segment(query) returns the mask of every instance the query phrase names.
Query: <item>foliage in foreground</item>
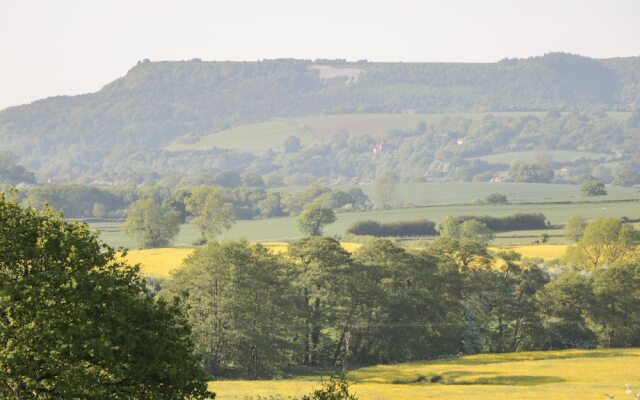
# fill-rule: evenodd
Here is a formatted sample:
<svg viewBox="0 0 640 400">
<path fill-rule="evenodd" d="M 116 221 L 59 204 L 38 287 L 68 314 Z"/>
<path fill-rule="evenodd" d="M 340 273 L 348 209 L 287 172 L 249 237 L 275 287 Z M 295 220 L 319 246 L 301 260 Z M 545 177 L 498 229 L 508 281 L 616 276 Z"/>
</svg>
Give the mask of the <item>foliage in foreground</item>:
<svg viewBox="0 0 640 400">
<path fill-rule="evenodd" d="M 22 209 L 15 200 L 8 200 L 0 194 L 0 382 L 0 397 L 6 399 L 58 399 L 63 398 L 122 399 L 126 398 L 147 399 L 210 399 L 216 396 L 207 389 L 194 352 L 188 324 L 175 307 L 152 298 L 136 268 L 119 261 L 114 250 L 99 243 L 96 234 L 89 231 L 86 225 L 64 221 L 61 215 L 51 210 Z"/>
<path fill-rule="evenodd" d="M 332 376 L 327 380 L 322 380 L 322 388 L 314 390 L 311 394 L 302 396 L 301 400 L 357 400 L 358 398 L 349 392 L 349 383 L 344 376 Z"/>
</svg>

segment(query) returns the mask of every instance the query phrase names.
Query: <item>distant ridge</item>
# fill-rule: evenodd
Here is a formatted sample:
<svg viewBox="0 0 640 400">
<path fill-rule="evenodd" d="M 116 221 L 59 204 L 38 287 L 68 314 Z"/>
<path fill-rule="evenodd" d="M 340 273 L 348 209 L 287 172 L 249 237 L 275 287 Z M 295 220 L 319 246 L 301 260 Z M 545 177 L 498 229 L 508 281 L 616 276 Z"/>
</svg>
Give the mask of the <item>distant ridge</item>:
<svg viewBox="0 0 640 400">
<path fill-rule="evenodd" d="M 562 53 L 554 53 L 525 59 L 506 59 L 496 63 L 388 63 L 282 59 L 251 62 L 207 62 L 199 60 L 184 61 L 140 62 L 124 76 L 106 85 L 98 92 L 84 95 L 54 97 L 0 111 L 0 137 L 4 150 L 13 151 L 24 164 L 33 169 L 78 169 L 76 176 L 85 171 L 98 171 L 104 168 L 103 161 L 122 152 L 159 150 L 179 137 L 189 135 L 196 137 L 247 123 L 266 121 L 276 118 L 345 113 L 436 113 L 589 109 L 597 106 L 606 110 L 630 111 L 640 103 L 640 57 L 597 59 Z"/>
</svg>

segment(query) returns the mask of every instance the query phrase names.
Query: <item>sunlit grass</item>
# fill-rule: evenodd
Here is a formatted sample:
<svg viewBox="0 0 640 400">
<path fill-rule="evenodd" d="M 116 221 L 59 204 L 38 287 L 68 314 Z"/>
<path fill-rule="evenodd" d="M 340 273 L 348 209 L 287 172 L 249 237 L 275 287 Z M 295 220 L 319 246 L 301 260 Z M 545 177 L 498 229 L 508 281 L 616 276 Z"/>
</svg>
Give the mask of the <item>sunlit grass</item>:
<svg viewBox="0 0 640 400">
<path fill-rule="evenodd" d="M 363 399 L 379 400 L 386 399 L 445 399 L 449 400 L 537 399 L 566 400 L 583 399 L 603 399 L 605 393 L 622 393 L 625 384 L 640 384 L 640 349 L 609 350 L 577 350 L 476 355 L 423 362 L 375 366 L 351 371 L 347 377 L 356 382 L 352 389 Z M 267 381 L 221 381 L 211 382 L 210 387 L 217 392 L 220 399 L 243 399 L 258 396 L 280 395 L 285 396 L 299 396 L 319 386 L 317 378 L 309 378 L 304 380 L 294 379 Z"/>
</svg>

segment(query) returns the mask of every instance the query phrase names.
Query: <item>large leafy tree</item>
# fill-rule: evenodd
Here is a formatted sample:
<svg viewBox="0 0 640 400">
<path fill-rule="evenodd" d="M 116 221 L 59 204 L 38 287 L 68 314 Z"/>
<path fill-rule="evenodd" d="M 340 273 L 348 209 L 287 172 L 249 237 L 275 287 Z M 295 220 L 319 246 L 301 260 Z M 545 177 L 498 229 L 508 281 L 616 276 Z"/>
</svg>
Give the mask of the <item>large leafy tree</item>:
<svg viewBox="0 0 640 400">
<path fill-rule="evenodd" d="M 564 233 L 565 237 L 571 240 L 578 242 L 582 237 L 587 226 L 587 220 L 580 215 L 574 215 L 567 220 L 564 227 Z"/>
<path fill-rule="evenodd" d="M 639 235 L 632 225 L 623 222 L 616 218 L 602 218 L 588 224 L 584 231 L 583 235 L 576 246 L 569 247 L 564 258 L 565 262 L 576 267 L 591 271 L 604 266 L 611 266 L 635 260 L 640 256 L 636 245 L 638 240 Z"/>
<path fill-rule="evenodd" d="M 224 201 L 223 192 L 220 188 L 214 187 L 200 186 L 194 188 L 189 196 L 186 200 L 186 210 L 194 216 L 192 223 L 196 225 L 200 231 L 203 239 L 208 240 L 213 238 L 231 227 L 235 220 L 235 213 L 232 205 Z"/>
<path fill-rule="evenodd" d="M 296 218 L 296 223 L 300 231 L 311 236 L 322 236 L 323 228 L 327 225 L 336 221 L 336 217 L 333 211 L 329 208 L 324 207 L 319 203 L 310 203 L 305 206 L 300 215 Z"/>
<path fill-rule="evenodd" d="M 215 397 L 207 389 L 194 354 L 188 325 L 174 307 L 151 297 L 137 269 L 122 262 L 114 250 L 100 243 L 96 233 L 90 232 L 86 225 L 64 221 L 61 215 L 49 209 L 42 211 L 20 208 L 15 199 L 7 200 L 0 194 L 0 397 L 6 399 L 177 399 L 182 398 L 205 399 Z"/>
<path fill-rule="evenodd" d="M 150 199 L 144 199 L 134 202 L 128 210 L 127 217 L 123 225 L 123 229 L 125 233 L 136 240 L 141 247 L 160 247 L 170 245 L 179 232 L 180 226 L 180 216 L 178 212 L 174 211 L 165 211 Z"/>
</svg>

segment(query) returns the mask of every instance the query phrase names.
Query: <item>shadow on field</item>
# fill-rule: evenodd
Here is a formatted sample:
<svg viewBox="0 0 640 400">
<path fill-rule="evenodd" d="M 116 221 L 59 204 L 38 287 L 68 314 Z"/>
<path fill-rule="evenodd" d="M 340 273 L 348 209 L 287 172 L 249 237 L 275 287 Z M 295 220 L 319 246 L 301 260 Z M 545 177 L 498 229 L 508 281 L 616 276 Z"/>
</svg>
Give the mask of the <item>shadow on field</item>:
<svg viewBox="0 0 640 400">
<path fill-rule="evenodd" d="M 451 364 L 460 365 L 477 365 L 501 363 L 529 361 L 556 360 L 579 358 L 597 358 L 620 357 L 637 357 L 633 355 L 619 351 L 613 350 L 608 351 L 572 352 L 559 353 L 539 351 L 541 352 L 524 352 L 520 354 L 513 354 L 509 356 L 502 354 L 483 354 L 470 356 L 449 358 L 434 360 L 429 362 L 429 364 L 436 365 L 447 365 Z"/>
<path fill-rule="evenodd" d="M 458 382 L 456 381 L 447 383 L 453 385 L 494 385 L 517 386 L 531 386 L 545 384 L 565 382 L 566 380 L 562 378 L 554 376 L 542 376 L 520 375 L 512 375 L 510 376 L 481 377 L 471 380 Z"/>
</svg>

